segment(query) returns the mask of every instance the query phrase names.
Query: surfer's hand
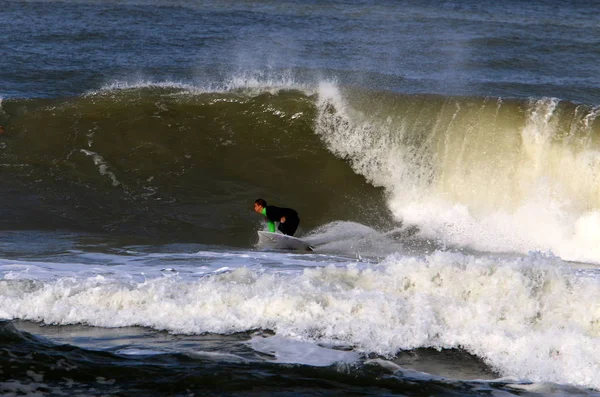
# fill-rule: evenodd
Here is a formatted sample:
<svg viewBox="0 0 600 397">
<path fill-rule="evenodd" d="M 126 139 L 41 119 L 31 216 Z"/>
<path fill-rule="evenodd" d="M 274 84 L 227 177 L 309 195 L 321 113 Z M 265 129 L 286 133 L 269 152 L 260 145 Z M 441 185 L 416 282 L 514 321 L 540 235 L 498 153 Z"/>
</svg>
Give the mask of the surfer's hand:
<svg viewBox="0 0 600 397">
<path fill-rule="evenodd" d="M 286 219 L 285 217 L 281 217 L 280 222 L 281 223 L 285 223 Z"/>
</svg>

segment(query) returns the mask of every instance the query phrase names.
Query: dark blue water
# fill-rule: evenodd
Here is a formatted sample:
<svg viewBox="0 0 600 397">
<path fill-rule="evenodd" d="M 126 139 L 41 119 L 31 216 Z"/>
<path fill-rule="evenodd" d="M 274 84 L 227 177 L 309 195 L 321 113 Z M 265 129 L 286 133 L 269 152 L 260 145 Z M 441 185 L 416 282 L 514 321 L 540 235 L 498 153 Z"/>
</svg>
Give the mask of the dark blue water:
<svg viewBox="0 0 600 397">
<path fill-rule="evenodd" d="M 150 1 L 100 2 L 93 1 L 39 2 L 4 1 L 1 15 L 3 32 L 1 80 L 3 97 L 50 97 L 76 95 L 117 81 L 190 82 L 201 85 L 216 84 L 234 76 L 289 72 L 301 80 L 338 79 L 346 83 L 410 93 L 414 92 L 501 97 L 553 97 L 591 104 L 598 103 L 600 80 L 597 73 L 599 28 L 596 3 L 583 1 L 429 2 L 249 2 L 210 1 L 204 2 L 172 2 Z"/>
<path fill-rule="evenodd" d="M 595 1 L 140 1 L 0 1 L 0 124 L 6 130 L 0 137 L 0 313 L 0 393 L 6 395 L 243 395 L 247 396 L 522 395 L 598 395 L 599 382 L 597 264 L 598 197 L 593 187 L 596 179 L 600 94 L 600 4 Z M 321 249 L 312 254 L 263 251 L 253 246 L 260 221 L 250 210 L 251 201 L 266 193 L 301 210 L 303 235 Z M 412 208 L 402 192 L 418 191 L 415 201 L 433 206 Z M 393 162 L 407 146 L 410 172 Z M 429 184 L 438 180 L 448 191 L 428 190 Z M 397 215 L 413 215 L 414 225 Z M 524 161 L 514 154 L 534 153 Z"/>
</svg>

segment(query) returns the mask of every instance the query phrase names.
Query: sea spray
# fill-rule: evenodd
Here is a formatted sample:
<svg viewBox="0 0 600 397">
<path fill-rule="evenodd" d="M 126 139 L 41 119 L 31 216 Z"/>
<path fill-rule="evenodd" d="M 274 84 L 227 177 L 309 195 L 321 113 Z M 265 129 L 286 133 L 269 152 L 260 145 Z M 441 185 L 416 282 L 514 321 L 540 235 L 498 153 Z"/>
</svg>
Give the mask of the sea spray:
<svg viewBox="0 0 600 397">
<path fill-rule="evenodd" d="M 599 228 L 588 224 L 600 207 L 600 154 L 595 143 L 598 134 L 597 109 L 548 99 L 525 101 L 466 98 L 446 98 L 435 96 L 401 96 L 382 93 L 365 93 L 323 84 L 320 88 L 315 131 L 334 154 L 349 161 L 354 170 L 374 185 L 384 187 L 388 194 L 388 205 L 399 221 L 420 227 L 423 237 L 441 240 L 452 246 L 470 247 L 480 250 L 500 252 L 527 252 L 531 250 L 549 251 L 568 259 L 598 262 L 600 258 L 598 234 L 585 234 L 578 224 L 583 223 L 591 230 Z"/>
</svg>

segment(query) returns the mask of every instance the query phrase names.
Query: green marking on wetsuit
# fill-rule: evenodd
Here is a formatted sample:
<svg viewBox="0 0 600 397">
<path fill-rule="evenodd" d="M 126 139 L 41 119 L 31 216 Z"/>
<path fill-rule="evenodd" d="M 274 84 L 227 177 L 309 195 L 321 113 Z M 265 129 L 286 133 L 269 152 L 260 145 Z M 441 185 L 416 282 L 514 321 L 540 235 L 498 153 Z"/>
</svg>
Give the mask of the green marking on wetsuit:
<svg viewBox="0 0 600 397">
<path fill-rule="evenodd" d="M 270 233 L 275 233 L 276 231 L 275 223 L 273 221 L 269 220 L 266 214 L 266 208 L 262 208 L 264 209 L 260 212 L 265 216 L 267 222 L 268 228 Z"/>
</svg>

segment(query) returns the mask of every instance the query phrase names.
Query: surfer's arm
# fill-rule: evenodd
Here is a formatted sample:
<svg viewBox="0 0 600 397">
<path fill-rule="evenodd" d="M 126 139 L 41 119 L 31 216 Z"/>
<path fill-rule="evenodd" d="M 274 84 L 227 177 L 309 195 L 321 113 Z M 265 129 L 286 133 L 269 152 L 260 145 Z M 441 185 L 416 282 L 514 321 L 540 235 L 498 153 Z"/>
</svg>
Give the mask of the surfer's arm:
<svg viewBox="0 0 600 397">
<path fill-rule="evenodd" d="M 269 232 L 274 233 L 276 232 L 275 222 L 271 221 L 266 215 L 266 208 L 263 208 L 262 212 L 261 213 L 265 216 L 265 220 L 266 220 Z"/>
</svg>

